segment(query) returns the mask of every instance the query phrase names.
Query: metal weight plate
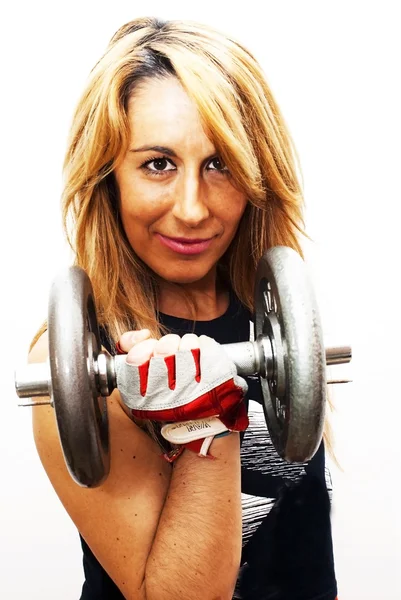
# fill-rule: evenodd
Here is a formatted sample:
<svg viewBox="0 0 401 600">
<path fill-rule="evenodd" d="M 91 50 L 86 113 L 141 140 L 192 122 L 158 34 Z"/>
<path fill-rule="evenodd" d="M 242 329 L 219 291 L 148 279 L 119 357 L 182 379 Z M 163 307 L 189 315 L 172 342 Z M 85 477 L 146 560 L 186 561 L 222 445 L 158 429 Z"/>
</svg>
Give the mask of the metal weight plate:
<svg viewBox="0 0 401 600">
<path fill-rule="evenodd" d="M 78 267 L 70 267 L 59 275 L 53 282 L 50 293 L 48 311 L 49 355 L 52 385 L 52 398 L 62 447 L 67 467 L 73 479 L 83 487 L 93 487 L 99 485 L 109 473 L 109 445 L 106 400 L 98 395 L 95 369 L 97 356 L 101 348 L 100 338 L 91 282 L 85 271 Z"/>
<path fill-rule="evenodd" d="M 325 350 L 319 314 L 314 293 L 304 262 L 297 252 L 287 247 L 278 246 L 267 251 L 260 260 L 257 271 L 255 290 L 255 338 L 262 335 L 269 336 L 273 359 L 267 367 L 267 377 L 260 377 L 262 388 L 266 421 L 274 446 L 281 457 L 292 462 L 303 462 L 311 458 L 318 448 L 322 438 L 326 400 L 326 369 Z"/>
</svg>

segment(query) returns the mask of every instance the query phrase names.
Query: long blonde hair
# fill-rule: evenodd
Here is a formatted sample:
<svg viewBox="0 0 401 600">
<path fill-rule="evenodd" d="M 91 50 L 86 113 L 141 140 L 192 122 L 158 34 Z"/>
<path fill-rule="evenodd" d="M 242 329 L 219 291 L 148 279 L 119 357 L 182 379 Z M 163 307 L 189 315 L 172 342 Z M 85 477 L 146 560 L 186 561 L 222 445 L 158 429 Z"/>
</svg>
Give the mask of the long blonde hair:
<svg viewBox="0 0 401 600">
<path fill-rule="evenodd" d="M 118 196 L 113 171 L 126 152 L 129 140 L 127 109 L 129 97 L 140 83 L 151 77 L 176 77 L 197 106 L 206 132 L 227 166 L 236 185 L 247 194 L 248 204 L 234 240 L 221 261 L 220 267 L 240 301 L 252 311 L 255 273 L 258 261 L 267 248 L 278 245 L 290 246 L 303 256 L 299 238 L 303 231 L 303 196 L 300 183 L 297 157 L 289 132 L 259 64 L 249 51 L 235 40 L 204 25 L 186 21 L 162 22 L 154 18 L 141 18 L 130 22 L 119 29 L 111 40 L 105 53 L 93 69 L 74 115 L 64 165 L 64 188 L 62 198 L 63 222 L 67 237 L 75 255 L 75 263 L 87 272 L 93 285 L 99 323 L 104 326 L 114 343 L 125 330 L 147 327 L 156 336 L 160 335 L 160 326 L 157 320 L 158 280 L 147 266 L 136 256 L 125 235 L 118 212 Z"/>
<path fill-rule="evenodd" d="M 147 78 L 176 76 L 197 106 L 206 131 L 230 171 L 234 181 L 247 195 L 249 202 L 235 238 L 221 262 L 221 267 L 227 272 L 232 288 L 244 305 L 252 310 L 255 268 L 259 259 L 268 246 L 287 245 L 301 252 L 298 236 L 303 227 L 302 212 L 303 198 L 297 175 L 294 149 L 285 124 L 258 64 L 251 54 L 236 42 L 206 26 L 182 21 L 159 22 L 155 19 L 147 18 L 133 21 L 125 25 L 114 35 L 104 55 L 94 68 L 75 113 L 64 166 L 65 184 L 62 198 L 64 225 L 78 265 L 85 269 L 93 284 L 100 323 L 106 326 L 113 341 L 128 329 L 148 327 L 156 336 L 160 331 L 156 316 L 157 298 L 157 280 L 150 270 L 134 253 L 123 231 L 117 208 L 117 193 L 113 171 L 126 152 L 129 139 L 127 111 L 128 100 L 137 85 Z"/>
</svg>

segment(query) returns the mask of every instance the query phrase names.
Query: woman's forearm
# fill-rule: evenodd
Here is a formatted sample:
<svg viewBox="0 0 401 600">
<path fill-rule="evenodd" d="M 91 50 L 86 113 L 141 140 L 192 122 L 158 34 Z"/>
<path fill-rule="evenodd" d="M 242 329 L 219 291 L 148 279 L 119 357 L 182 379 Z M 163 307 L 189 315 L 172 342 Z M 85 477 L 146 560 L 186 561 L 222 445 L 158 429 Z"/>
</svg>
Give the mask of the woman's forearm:
<svg viewBox="0 0 401 600">
<path fill-rule="evenodd" d="M 242 533 L 241 520 L 240 448 L 238 433 L 233 434 L 217 439 L 213 442 L 211 450 L 216 459 L 201 458 L 186 450 L 174 465 L 170 485 L 147 564 L 145 582 L 147 600 L 231 600 L 240 563 Z"/>
</svg>

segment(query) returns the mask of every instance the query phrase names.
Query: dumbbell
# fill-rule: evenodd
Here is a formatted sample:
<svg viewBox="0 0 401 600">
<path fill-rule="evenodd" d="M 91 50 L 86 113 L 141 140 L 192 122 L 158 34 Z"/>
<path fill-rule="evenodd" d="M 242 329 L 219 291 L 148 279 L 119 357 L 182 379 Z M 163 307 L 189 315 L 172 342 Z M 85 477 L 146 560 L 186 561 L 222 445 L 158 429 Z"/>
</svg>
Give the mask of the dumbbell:
<svg viewBox="0 0 401 600">
<path fill-rule="evenodd" d="M 325 348 L 319 313 L 312 285 L 304 262 L 295 251 L 287 247 L 278 246 L 268 250 L 259 261 L 256 275 L 254 341 L 227 344 L 223 346 L 242 376 L 258 376 L 261 384 L 264 412 L 273 445 L 280 456 L 289 462 L 303 462 L 310 459 L 319 447 L 323 433 L 327 386 L 326 365 L 346 363 L 352 359 L 350 346 Z M 16 392 L 20 398 L 49 397 L 50 401 L 34 401 L 20 406 L 52 405 L 54 409 L 62 448 L 69 473 L 78 484 L 84 487 L 98 486 L 108 476 L 110 460 L 107 409 L 107 398 L 118 385 L 118 372 L 128 367 L 125 355 L 112 356 L 102 348 L 92 286 L 89 278 L 83 269 L 75 266 L 62 271 L 52 283 L 49 299 L 48 320 L 49 360 L 45 363 L 28 365 L 15 373 Z"/>
</svg>

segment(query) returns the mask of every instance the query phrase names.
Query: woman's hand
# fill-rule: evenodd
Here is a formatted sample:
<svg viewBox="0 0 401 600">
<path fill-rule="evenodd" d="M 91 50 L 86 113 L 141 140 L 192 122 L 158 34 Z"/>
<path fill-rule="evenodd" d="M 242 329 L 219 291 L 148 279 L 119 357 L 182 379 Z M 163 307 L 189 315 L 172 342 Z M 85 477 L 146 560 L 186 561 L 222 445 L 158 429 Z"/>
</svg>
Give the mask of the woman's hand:
<svg viewBox="0 0 401 600">
<path fill-rule="evenodd" d="M 151 338 L 148 329 L 137 332 L 127 332 L 119 341 L 120 348 L 127 353 L 126 363 L 130 368 L 120 363 L 117 369 L 117 382 L 123 401 L 131 410 L 132 415 L 138 418 L 167 422 L 162 431 L 163 436 L 172 443 L 184 444 L 202 455 L 206 455 L 214 436 L 226 431 L 240 431 L 246 429 L 248 422 L 243 398 L 247 388 L 246 382 L 238 376 L 233 362 L 229 359 L 221 345 L 209 337 L 190 334 L 184 335 L 181 339 L 178 335 L 170 334 L 158 340 Z"/>
</svg>

